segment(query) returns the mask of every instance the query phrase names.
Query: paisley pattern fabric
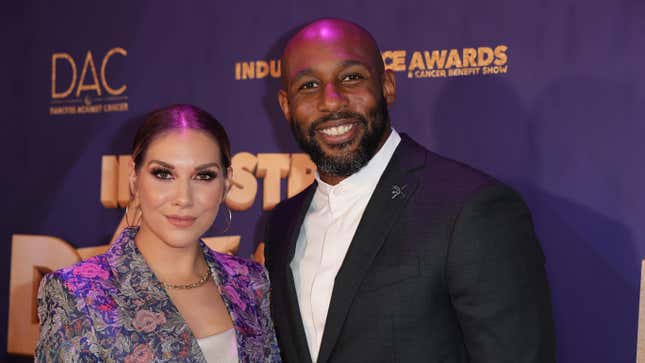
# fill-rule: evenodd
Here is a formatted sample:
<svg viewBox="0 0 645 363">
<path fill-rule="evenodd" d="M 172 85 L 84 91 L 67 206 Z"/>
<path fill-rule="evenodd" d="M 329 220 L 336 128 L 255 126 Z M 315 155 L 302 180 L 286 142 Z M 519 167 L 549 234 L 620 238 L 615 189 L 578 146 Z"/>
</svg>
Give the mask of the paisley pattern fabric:
<svg viewBox="0 0 645 363">
<path fill-rule="evenodd" d="M 195 337 L 134 244 L 137 228 L 127 228 L 107 252 L 46 275 L 41 284 L 38 295 L 38 314 L 41 324 L 40 336 L 34 357 L 37 362 L 195 362 L 206 363 Z M 254 262 L 216 252 L 200 242 L 202 249 L 232 320 L 236 334 L 240 362 L 280 362 L 280 357 L 270 313 L 269 298 L 269 282 L 265 269 Z"/>
</svg>

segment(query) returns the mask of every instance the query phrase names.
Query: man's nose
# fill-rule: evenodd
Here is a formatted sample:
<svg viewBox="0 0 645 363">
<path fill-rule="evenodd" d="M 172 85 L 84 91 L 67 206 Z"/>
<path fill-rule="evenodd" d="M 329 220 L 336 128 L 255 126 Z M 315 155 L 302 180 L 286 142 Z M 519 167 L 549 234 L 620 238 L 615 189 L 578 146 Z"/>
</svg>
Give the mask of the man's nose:
<svg viewBox="0 0 645 363">
<path fill-rule="evenodd" d="M 345 94 L 333 83 L 329 83 L 324 86 L 322 94 L 322 98 L 320 104 L 320 111 L 331 112 L 337 111 L 343 109 L 347 104 L 347 98 Z"/>
</svg>

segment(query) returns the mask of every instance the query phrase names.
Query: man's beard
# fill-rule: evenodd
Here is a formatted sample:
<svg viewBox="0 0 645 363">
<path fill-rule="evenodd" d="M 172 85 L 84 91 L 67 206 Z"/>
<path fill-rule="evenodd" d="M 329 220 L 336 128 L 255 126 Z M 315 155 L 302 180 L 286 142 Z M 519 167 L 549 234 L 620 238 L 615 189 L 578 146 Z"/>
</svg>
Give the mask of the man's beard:
<svg viewBox="0 0 645 363">
<path fill-rule="evenodd" d="M 385 135 L 390 128 L 390 120 L 386 102 L 384 98 L 367 116 L 372 120 L 371 130 L 367 119 L 358 113 L 350 112 L 336 112 L 315 120 L 306 131 L 299 127 L 298 121 L 293 117 L 290 121 L 291 129 L 300 147 L 309 155 L 321 174 L 345 177 L 352 175 L 368 163 L 377 151 Z M 354 119 L 359 122 L 353 127 L 363 127 L 365 131 L 360 140 L 356 150 L 340 156 L 326 155 L 315 138 L 316 127 L 324 122 L 339 119 Z M 351 141 L 346 143 L 331 146 L 332 148 L 341 150 L 350 146 Z"/>
</svg>

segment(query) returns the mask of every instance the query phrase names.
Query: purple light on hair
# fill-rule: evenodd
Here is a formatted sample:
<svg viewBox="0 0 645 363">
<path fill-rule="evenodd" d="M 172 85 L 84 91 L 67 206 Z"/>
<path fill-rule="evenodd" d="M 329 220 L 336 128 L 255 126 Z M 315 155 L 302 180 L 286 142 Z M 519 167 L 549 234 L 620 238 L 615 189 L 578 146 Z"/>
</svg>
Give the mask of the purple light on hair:
<svg viewBox="0 0 645 363">
<path fill-rule="evenodd" d="M 182 128 L 186 128 L 188 127 L 188 123 L 185 117 L 185 116 L 184 112 L 180 112 L 180 115 L 179 120 L 182 127 Z"/>
<path fill-rule="evenodd" d="M 145 118 L 135 135 L 132 151 L 132 156 L 136 167 L 139 168 L 143 163 L 145 157 L 145 153 L 150 144 L 160 135 L 166 132 L 177 130 L 196 130 L 204 132 L 211 136 L 218 145 L 220 149 L 222 165 L 226 168 L 230 167 L 231 160 L 230 151 L 230 142 L 226 133 L 222 125 L 211 115 L 198 107 L 186 104 L 176 104 L 152 111 Z"/>
</svg>

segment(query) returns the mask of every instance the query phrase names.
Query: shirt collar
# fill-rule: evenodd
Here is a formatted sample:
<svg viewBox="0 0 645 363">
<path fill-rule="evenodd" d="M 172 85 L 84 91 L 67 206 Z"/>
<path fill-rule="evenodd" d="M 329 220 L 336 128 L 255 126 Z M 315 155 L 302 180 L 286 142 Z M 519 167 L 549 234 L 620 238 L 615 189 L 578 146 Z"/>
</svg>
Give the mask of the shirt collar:
<svg viewBox="0 0 645 363">
<path fill-rule="evenodd" d="M 328 184 L 321 180 L 317 170 L 315 173 L 315 178 L 317 182 L 317 191 L 325 195 L 329 195 L 333 191 L 339 192 L 350 191 L 355 191 L 359 189 L 371 190 L 375 187 L 386 168 L 393 154 L 401 140 L 401 138 L 397 131 L 392 128 L 390 134 L 385 142 L 369 162 L 358 171 L 335 185 Z"/>
</svg>

